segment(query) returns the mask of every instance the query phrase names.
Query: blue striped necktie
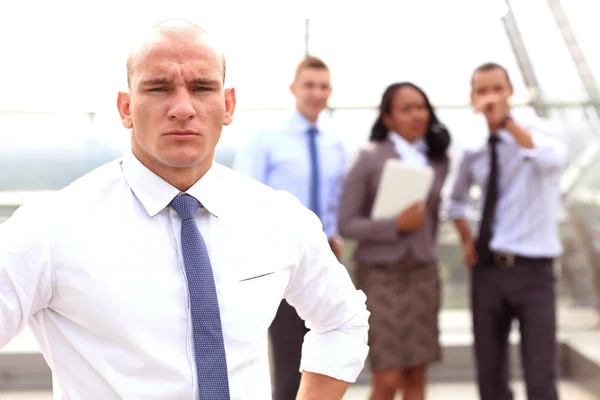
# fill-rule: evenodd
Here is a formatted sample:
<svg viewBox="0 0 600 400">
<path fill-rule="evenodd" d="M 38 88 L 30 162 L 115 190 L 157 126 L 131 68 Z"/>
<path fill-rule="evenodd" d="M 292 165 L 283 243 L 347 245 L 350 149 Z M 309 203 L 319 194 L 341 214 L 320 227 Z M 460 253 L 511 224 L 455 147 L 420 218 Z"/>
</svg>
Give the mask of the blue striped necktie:
<svg viewBox="0 0 600 400">
<path fill-rule="evenodd" d="M 310 165 L 311 176 L 310 183 L 310 203 L 309 208 L 321 219 L 320 194 L 320 167 L 318 150 L 316 140 L 317 142 L 318 128 L 311 126 L 308 130 L 309 143 Z"/>
<path fill-rule="evenodd" d="M 204 240 L 196 225 L 194 217 L 199 207 L 199 201 L 188 194 L 180 193 L 170 202 L 171 207 L 178 213 L 182 220 L 181 231 L 181 245 L 189 293 L 197 375 L 200 400 L 230 400 L 226 357 L 218 301 L 211 264 Z"/>
</svg>

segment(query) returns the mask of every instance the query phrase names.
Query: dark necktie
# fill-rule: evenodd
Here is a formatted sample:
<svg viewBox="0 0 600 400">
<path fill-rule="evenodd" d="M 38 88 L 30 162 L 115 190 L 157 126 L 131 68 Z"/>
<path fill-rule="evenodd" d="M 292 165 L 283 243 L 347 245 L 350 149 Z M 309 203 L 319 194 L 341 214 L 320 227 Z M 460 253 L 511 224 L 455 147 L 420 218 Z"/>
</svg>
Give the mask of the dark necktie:
<svg viewBox="0 0 600 400">
<path fill-rule="evenodd" d="M 490 249 L 490 243 L 492 236 L 492 231 L 496 206 L 499 197 L 498 180 L 499 171 L 498 170 L 498 161 L 497 146 L 499 139 L 497 135 L 491 135 L 489 139 L 490 161 L 490 172 L 486 189 L 485 200 L 476 247 L 479 262 L 477 263 L 482 266 L 492 266 L 492 253 Z"/>
<path fill-rule="evenodd" d="M 230 400 L 227 366 L 218 300 L 209 255 L 203 238 L 196 225 L 194 217 L 199 207 L 199 201 L 188 194 L 180 193 L 170 203 L 171 207 L 178 213 L 182 220 L 181 231 L 181 245 L 189 293 L 196 366 L 199 390 L 201 400 Z"/>
<path fill-rule="evenodd" d="M 319 218 L 321 217 L 320 202 L 320 173 L 319 156 L 316 142 L 318 131 L 316 127 L 310 127 L 308 130 L 311 175 L 310 186 L 310 203 L 309 207 Z"/>
</svg>

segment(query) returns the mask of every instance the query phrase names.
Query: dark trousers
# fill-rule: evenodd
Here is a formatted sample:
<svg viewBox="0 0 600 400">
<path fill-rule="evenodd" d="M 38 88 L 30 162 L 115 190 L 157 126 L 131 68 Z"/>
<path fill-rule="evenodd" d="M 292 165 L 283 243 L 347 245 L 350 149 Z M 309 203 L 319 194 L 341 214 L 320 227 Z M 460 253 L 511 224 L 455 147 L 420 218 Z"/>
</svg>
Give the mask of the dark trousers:
<svg viewBox="0 0 600 400">
<path fill-rule="evenodd" d="M 308 331 L 305 326 L 304 322 L 298 315 L 295 309 L 283 300 L 280 305 L 276 315 L 270 327 L 270 334 L 273 356 L 274 393 L 273 400 L 295 400 L 299 387 L 301 375 L 299 371 L 301 356 L 301 352 L 304 336 Z"/>
<path fill-rule="evenodd" d="M 521 339 L 520 349 L 528 400 L 557 400 L 556 377 L 556 327 L 554 281 L 553 268 L 551 260 L 517 258 L 514 265 L 476 266 L 471 273 L 471 304 L 475 344 L 475 353 L 479 391 L 481 400 L 513 400 L 513 394 L 509 387 L 509 346 L 508 337 L 513 319 L 518 319 Z"/>
</svg>

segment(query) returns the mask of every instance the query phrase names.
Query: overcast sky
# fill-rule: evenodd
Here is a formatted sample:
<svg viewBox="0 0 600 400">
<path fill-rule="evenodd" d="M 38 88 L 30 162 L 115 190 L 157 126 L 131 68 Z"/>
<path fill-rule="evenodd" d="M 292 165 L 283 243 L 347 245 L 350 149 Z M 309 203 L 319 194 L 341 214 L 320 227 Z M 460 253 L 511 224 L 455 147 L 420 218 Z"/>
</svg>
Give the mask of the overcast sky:
<svg viewBox="0 0 600 400">
<path fill-rule="evenodd" d="M 310 52 L 324 59 L 331 67 L 334 91 L 330 102 L 332 106 L 375 106 L 386 86 L 395 81 L 409 80 L 423 87 L 435 104 L 468 103 L 469 77 L 474 67 L 483 62 L 496 61 L 505 65 L 513 77 L 518 102 L 528 96 L 499 18 L 506 10 L 502 0 L 344 0 L 257 0 L 253 1 L 197 0 L 123 0 L 113 3 L 84 0 L 18 0 L 0 4 L 0 71 L 3 83 L 0 89 L 0 111 L 4 111 L 5 120 L 0 120 L 0 141 L 6 145 L 19 129 L 33 137 L 43 135 L 47 122 L 40 121 L 39 127 L 29 118 L 26 127 L 17 119 L 6 121 L 6 111 L 83 111 L 110 112 L 110 124 L 119 123 L 115 108 L 116 93 L 125 83 L 125 59 L 129 41 L 135 32 L 169 18 L 186 18 L 203 26 L 214 34 L 224 43 L 228 59 L 228 85 L 236 87 L 239 109 L 288 106 L 292 103 L 288 88 L 296 65 L 304 55 L 305 35 L 305 19 L 310 18 Z M 583 98 L 583 89 L 546 5 L 546 0 L 513 0 L 514 9 L 546 98 L 552 100 L 577 100 Z M 595 43 L 600 35 L 597 19 L 600 14 L 600 0 L 562 0 L 593 70 L 600 72 L 600 47 Z"/>
</svg>

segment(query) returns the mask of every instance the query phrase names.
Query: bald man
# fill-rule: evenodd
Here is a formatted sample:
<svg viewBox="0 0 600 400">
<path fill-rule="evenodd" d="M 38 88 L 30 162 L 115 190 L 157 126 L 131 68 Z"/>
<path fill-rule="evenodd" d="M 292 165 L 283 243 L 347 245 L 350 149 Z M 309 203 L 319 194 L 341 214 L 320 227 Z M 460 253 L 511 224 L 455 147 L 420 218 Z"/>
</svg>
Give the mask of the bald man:
<svg viewBox="0 0 600 400">
<path fill-rule="evenodd" d="M 287 192 L 273 190 L 214 162 L 214 154 L 223 126 L 231 123 L 235 107 L 235 89 L 224 88 L 225 58 L 202 29 L 186 21 L 168 21 L 153 28 L 143 41 L 132 50 L 127 63 L 129 90 L 118 94 L 118 108 L 124 128 L 131 130 L 131 151 L 122 158 L 98 168 L 45 200 L 24 204 L 0 229 L 0 349 L 29 324 L 53 373 L 55 398 L 84 399 L 202 399 L 271 399 L 267 342 L 267 331 L 283 298 L 293 305 L 311 330 L 304 341 L 299 399 L 340 399 L 362 369 L 367 353 L 368 314 L 363 293 L 354 288 L 345 269 L 332 252 L 318 219 Z"/>
</svg>

